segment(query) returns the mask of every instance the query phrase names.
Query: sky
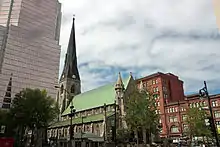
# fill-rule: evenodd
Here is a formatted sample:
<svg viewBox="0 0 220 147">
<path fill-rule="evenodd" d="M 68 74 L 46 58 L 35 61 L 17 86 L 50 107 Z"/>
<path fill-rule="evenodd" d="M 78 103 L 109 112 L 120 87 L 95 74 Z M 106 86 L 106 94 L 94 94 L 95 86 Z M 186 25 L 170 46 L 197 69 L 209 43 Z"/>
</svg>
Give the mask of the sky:
<svg viewBox="0 0 220 147">
<path fill-rule="evenodd" d="M 77 51 L 79 72 L 80 72 L 82 83 L 82 91 L 87 91 L 116 80 L 118 72 L 121 72 L 125 79 L 131 71 L 136 79 L 142 77 L 158 72 L 171 73 L 178 75 L 180 79 L 184 81 L 184 90 L 186 94 L 196 93 L 199 89 L 203 87 L 203 81 L 206 80 L 210 93 L 220 93 L 220 67 L 220 32 L 217 27 L 212 1 L 208 0 L 184 0 L 180 1 L 172 0 L 83 0 L 59 0 L 62 4 L 62 21 L 60 42 L 61 46 L 60 72 L 62 71 L 71 29 L 73 15 L 75 15 L 76 45 Z"/>
</svg>

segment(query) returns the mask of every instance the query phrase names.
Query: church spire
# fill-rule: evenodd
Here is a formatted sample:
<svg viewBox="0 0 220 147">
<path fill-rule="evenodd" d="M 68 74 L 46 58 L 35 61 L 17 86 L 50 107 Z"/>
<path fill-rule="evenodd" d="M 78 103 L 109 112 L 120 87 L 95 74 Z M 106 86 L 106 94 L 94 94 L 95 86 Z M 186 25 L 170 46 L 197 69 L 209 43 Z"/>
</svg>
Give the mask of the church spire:
<svg viewBox="0 0 220 147">
<path fill-rule="evenodd" d="M 5 96 L 3 100 L 3 103 L 2 108 L 7 109 L 9 109 L 12 101 L 11 93 L 12 91 L 12 78 L 13 74 L 11 72 L 11 78 L 10 76 L 9 82 L 6 89 Z"/>
<path fill-rule="evenodd" d="M 116 91 L 119 90 L 124 90 L 124 86 L 120 72 L 119 72 L 117 81 L 115 85 L 115 89 Z"/>
<path fill-rule="evenodd" d="M 62 72 L 60 80 L 64 79 L 65 78 L 71 78 L 75 79 L 80 80 L 80 78 L 77 65 L 76 47 L 75 34 L 75 22 L 74 24 L 75 19 L 73 16 L 73 21 L 71 33 L 69 40 L 68 48 L 67 51 L 65 60 L 65 64 L 63 70 L 63 72 Z"/>
</svg>

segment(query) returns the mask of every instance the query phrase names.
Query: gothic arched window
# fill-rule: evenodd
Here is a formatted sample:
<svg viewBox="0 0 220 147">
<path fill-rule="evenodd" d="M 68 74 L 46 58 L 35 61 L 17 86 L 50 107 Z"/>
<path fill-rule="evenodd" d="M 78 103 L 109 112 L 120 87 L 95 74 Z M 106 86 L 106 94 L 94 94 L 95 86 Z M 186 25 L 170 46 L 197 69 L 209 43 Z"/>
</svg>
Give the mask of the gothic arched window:
<svg viewBox="0 0 220 147">
<path fill-rule="evenodd" d="M 91 133 L 94 133 L 94 125 L 92 125 L 91 128 Z"/>
<path fill-rule="evenodd" d="M 60 93 L 63 94 L 64 90 L 64 86 L 62 85 L 60 89 Z"/>
<path fill-rule="evenodd" d="M 72 85 L 71 88 L 71 93 L 75 93 L 75 85 Z"/>
<path fill-rule="evenodd" d="M 96 126 L 96 135 L 100 136 L 100 129 L 98 123 Z"/>
<path fill-rule="evenodd" d="M 90 126 L 87 126 L 86 129 L 87 132 L 90 132 Z"/>
</svg>

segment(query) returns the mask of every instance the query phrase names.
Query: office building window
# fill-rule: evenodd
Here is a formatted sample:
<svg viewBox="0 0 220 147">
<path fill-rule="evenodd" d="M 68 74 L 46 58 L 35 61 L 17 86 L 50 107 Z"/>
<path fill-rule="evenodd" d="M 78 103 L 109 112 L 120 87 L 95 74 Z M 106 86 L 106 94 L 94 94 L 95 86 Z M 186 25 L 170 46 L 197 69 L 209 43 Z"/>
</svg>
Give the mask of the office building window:
<svg viewBox="0 0 220 147">
<path fill-rule="evenodd" d="M 185 111 L 187 110 L 183 107 L 181 107 L 181 111 Z"/>
<path fill-rule="evenodd" d="M 176 116 L 170 116 L 169 118 L 169 122 L 177 122 L 178 121 Z"/>
<path fill-rule="evenodd" d="M 158 100 L 157 105 L 158 106 L 160 106 L 160 102 Z"/>
<path fill-rule="evenodd" d="M 212 101 L 212 107 L 217 107 L 218 105 L 217 101 Z"/>
<path fill-rule="evenodd" d="M 220 118 L 220 111 L 214 111 L 214 117 L 216 118 Z"/>
<path fill-rule="evenodd" d="M 155 99 L 159 99 L 159 94 L 154 94 L 153 97 Z"/>
<path fill-rule="evenodd" d="M 167 98 L 169 96 L 166 94 L 164 94 L 164 98 Z"/>
<path fill-rule="evenodd" d="M 183 114 L 182 117 L 182 121 L 186 121 L 187 119 L 187 115 Z"/>
<path fill-rule="evenodd" d="M 170 107 L 169 109 L 172 114 L 173 110 L 172 107 L 171 109 Z"/>
<path fill-rule="evenodd" d="M 152 80 L 152 83 L 153 85 L 156 84 L 155 80 Z"/>
<path fill-rule="evenodd" d="M 157 88 L 156 86 L 154 89 L 153 87 L 153 92 L 158 92 L 159 90 L 158 86 Z"/>
<path fill-rule="evenodd" d="M 163 87 L 163 91 L 167 91 L 167 89 L 164 85 Z"/>
<path fill-rule="evenodd" d="M 220 121 L 216 121 L 216 125 L 217 129 L 220 128 Z"/>
<path fill-rule="evenodd" d="M 178 127 L 176 126 L 171 126 L 171 130 L 170 128 L 171 132 L 172 133 L 178 133 L 179 131 Z"/>
<path fill-rule="evenodd" d="M 183 124 L 183 132 L 187 132 L 188 128 L 188 125 L 187 124 Z"/>
<path fill-rule="evenodd" d="M 161 112 L 162 111 L 158 110 L 158 114 L 161 114 Z"/>
<path fill-rule="evenodd" d="M 175 110 L 175 112 L 178 112 L 178 107 L 176 107 Z"/>
</svg>

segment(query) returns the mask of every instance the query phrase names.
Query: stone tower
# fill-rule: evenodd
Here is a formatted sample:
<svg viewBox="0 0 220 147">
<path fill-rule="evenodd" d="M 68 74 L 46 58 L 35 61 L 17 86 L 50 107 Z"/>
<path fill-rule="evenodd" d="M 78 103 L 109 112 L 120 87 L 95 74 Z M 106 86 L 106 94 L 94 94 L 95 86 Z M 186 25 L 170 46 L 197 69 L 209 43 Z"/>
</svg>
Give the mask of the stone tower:
<svg viewBox="0 0 220 147">
<path fill-rule="evenodd" d="M 81 85 L 80 76 L 78 71 L 77 62 L 76 50 L 75 33 L 75 22 L 74 24 L 75 18 L 73 18 L 73 21 L 71 33 L 70 37 L 67 51 L 65 59 L 65 64 L 59 82 L 59 88 L 57 96 L 57 101 L 59 105 L 60 111 L 61 113 L 66 109 L 73 98 L 76 95 L 81 93 Z"/>
<path fill-rule="evenodd" d="M 120 72 L 119 72 L 117 81 L 115 85 L 115 90 L 116 94 L 115 98 L 118 105 L 118 113 L 119 117 L 118 124 L 119 122 L 119 127 L 124 127 L 122 119 L 124 115 L 124 90 L 125 90 L 124 86 Z"/>
</svg>

